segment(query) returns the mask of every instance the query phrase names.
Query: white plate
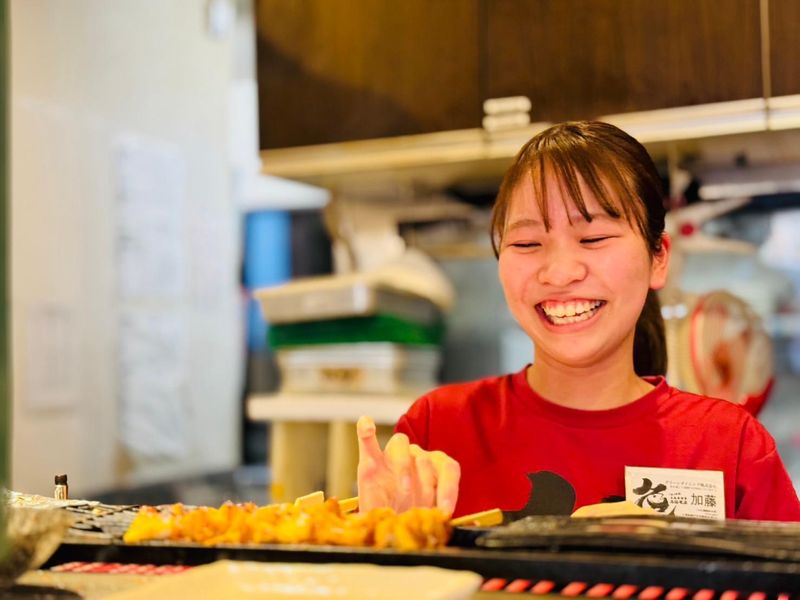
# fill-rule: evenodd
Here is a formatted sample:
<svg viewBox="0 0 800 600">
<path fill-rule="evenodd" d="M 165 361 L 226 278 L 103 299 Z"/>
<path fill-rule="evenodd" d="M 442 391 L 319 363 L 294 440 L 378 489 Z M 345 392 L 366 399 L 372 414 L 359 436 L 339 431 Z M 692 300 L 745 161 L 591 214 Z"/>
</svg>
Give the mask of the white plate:
<svg viewBox="0 0 800 600">
<path fill-rule="evenodd" d="M 478 574 L 466 571 L 456 571 L 424 566 L 383 566 L 363 564 L 314 564 L 219 561 L 175 575 L 167 575 L 155 582 L 108 597 L 108 600 L 149 600 L 154 598 L 187 599 L 278 599 L 357 598 L 367 600 L 405 600 L 411 598 L 426 600 L 461 600 L 470 598 L 477 590 L 482 580 Z"/>
</svg>

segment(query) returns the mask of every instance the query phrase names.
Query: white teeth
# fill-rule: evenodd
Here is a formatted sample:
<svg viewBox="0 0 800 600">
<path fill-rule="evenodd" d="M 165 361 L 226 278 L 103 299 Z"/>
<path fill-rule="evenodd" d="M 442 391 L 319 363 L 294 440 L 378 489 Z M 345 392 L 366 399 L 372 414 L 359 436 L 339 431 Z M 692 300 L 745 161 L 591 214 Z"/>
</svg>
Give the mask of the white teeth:
<svg viewBox="0 0 800 600">
<path fill-rule="evenodd" d="M 601 305 L 602 301 L 572 301 L 558 304 L 546 303 L 541 305 L 542 309 L 549 320 L 555 324 L 568 324 L 586 320 L 592 316 Z"/>
</svg>

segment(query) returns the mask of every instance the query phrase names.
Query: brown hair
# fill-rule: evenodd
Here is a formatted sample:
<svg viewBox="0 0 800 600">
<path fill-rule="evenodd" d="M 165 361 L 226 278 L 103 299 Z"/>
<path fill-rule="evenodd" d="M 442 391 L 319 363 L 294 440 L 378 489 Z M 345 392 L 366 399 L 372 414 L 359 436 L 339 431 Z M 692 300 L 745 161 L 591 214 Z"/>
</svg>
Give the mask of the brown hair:
<svg viewBox="0 0 800 600">
<path fill-rule="evenodd" d="M 614 218 L 624 218 L 642 234 L 651 256 L 661 251 L 661 236 L 664 230 L 665 212 L 661 179 L 650 156 L 640 143 L 620 129 L 610 124 L 596 121 L 578 121 L 557 124 L 536 135 L 523 146 L 504 176 L 492 213 L 491 234 L 495 255 L 499 256 L 508 210 L 513 194 L 523 177 L 530 177 L 545 227 L 549 228 L 546 198 L 546 174 L 554 174 L 563 192 L 563 203 L 571 202 L 587 221 L 592 221 L 578 182 L 582 179 L 605 212 Z M 634 341 L 634 369 L 638 375 L 665 375 L 667 363 L 665 331 L 658 298 L 653 290 L 649 290 L 644 306 L 636 325 Z"/>
</svg>

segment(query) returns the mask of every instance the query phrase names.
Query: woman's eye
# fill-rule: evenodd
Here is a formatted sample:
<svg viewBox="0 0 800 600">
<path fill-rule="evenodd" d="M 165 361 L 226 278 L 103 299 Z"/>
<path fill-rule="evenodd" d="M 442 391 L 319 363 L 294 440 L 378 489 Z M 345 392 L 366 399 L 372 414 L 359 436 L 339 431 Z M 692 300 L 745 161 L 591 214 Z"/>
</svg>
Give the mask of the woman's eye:
<svg viewBox="0 0 800 600">
<path fill-rule="evenodd" d="M 581 239 L 581 243 L 584 244 L 593 244 L 598 243 L 611 238 L 611 236 L 596 236 L 598 237 L 585 238 Z"/>
</svg>

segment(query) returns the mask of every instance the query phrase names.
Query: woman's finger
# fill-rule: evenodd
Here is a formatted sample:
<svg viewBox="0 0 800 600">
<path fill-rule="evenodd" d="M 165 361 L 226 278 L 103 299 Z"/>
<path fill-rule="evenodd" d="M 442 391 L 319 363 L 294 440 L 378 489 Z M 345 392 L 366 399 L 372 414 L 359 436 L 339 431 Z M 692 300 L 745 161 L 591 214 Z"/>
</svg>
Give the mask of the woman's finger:
<svg viewBox="0 0 800 600">
<path fill-rule="evenodd" d="M 429 453 L 423 450 L 416 444 L 410 445 L 410 452 L 415 464 L 417 477 L 415 482 L 416 486 L 414 491 L 415 505 L 427 507 L 432 507 L 436 505 L 436 473 L 431 460 Z"/>
<path fill-rule="evenodd" d="M 386 445 L 384 455 L 387 465 L 394 475 L 397 486 L 394 508 L 399 511 L 405 510 L 412 505 L 413 497 L 413 474 L 409 439 L 405 434 L 397 433 L 392 436 Z"/>
<path fill-rule="evenodd" d="M 356 423 L 359 454 L 359 460 L 357 470 L 357 482 L 360 511 L 367 511 L 374 508 L 393 505 L 396 484 L 394 480 L 394 476 L 388 469 L 383 453 L 377 440 L 374 421 L 368 417 L 361 417 Z"/>
<path fill-rule="evenodd" d="M 436 506 L 448 514 L 452 514 L 455 508 L 458 496 L 459 483 L 460 479 L 460 467 L 459 463 L 445 453 L 438 451 L 431 452 L 431 458 L 436 474 L 437 479 L 436 490 Z"/>
<path fill-rule="evenodd" d="M 358 442 L 359 456 L 359 463 L 358 465 L 359 475 L 364 474 L 366 475 L 375 471 L 384 463 L 384 456 L 377 439 L 375 422 L 369 416 L 363 416 L 358 419 L 356 426 Z"/>
</svg>

